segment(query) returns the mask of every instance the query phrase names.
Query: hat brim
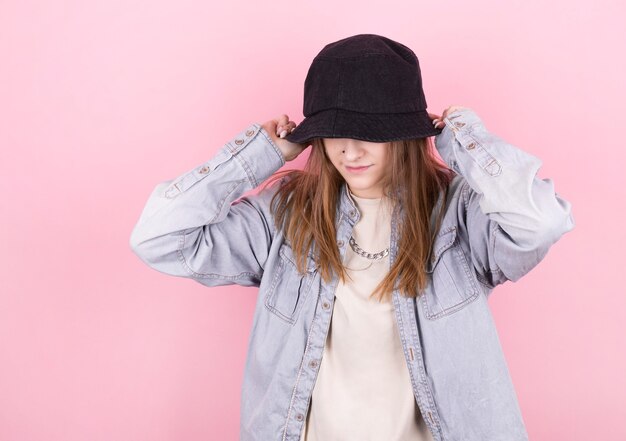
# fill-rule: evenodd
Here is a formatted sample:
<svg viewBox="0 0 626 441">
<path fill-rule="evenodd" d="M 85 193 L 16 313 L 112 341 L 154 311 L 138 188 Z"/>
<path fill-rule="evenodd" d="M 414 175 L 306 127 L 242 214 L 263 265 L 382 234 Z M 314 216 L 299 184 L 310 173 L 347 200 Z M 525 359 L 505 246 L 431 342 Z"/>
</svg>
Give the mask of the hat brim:
<svg viewBox="0 0 626 441">
<path fill-rule="evenodd" d="M 406 113 L 366 113 L 354 112 L 341 109 L 328 109 L 305 118 L 285 139 L 291 143 L 308 143 L 315 138 L 350 138 L 373 142 L 383 142 L 428 137 L 440 134 L 444 128 L 435 128 L 426 110 Z"/>
</svg>

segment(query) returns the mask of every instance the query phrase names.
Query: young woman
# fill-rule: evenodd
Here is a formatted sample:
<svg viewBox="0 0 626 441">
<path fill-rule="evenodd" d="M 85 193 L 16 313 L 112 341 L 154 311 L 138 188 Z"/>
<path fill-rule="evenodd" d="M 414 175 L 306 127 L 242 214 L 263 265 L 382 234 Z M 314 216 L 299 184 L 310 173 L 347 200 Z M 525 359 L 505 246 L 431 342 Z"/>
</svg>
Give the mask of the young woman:
<svg viewBox="0 0 626 441">
<path fill-rule="evenodd" d="M 529 439 L 487 301 L 494 287 L 507 281 L 517 281 L 539 263 L 558 239 L 575 226 L 570 203 L 555 193 L 553 181 L 536 177 L 542 161 L 490 133 L 472 108 L 449 106 L 441 116 L 427 112 L 418 59 L 408 47 L 380 35 L 360 34 L 327 44 L 313 61 L 305 82 L 304 119 L 298 126 L 284 114 L 263 124 L 253 123 L 221 147 L 211 159 L 174 179 L 156 185 L 130 237 L 131 248 L 145 263 L 166 274 L 190 278 L 208 287 L 235 284 L 260 287 L 243 378 L 240 438 L 244 440 L 411 440 L 516 441 Z M 277 170 L 310 146 L 311 151 L 303 170 Z M 267 180 L 267 184 L 255 196 L 241 196 Z"/>
</svg>

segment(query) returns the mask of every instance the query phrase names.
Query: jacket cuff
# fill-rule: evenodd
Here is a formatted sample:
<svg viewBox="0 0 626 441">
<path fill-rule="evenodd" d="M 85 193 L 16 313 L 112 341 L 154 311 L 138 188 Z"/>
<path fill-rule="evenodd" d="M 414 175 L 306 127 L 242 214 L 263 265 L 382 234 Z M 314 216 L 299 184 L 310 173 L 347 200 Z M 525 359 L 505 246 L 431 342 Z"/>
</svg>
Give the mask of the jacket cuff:
<svg viewBox="0 0 626 441">
<path fill-rule="evenodd" d="M 281 151 L 264 128 L 258 123 L 253 123 L 227 142 L 224 148 L 228 150 L 233 156 L 237 158 L 244 169 L 249 180 L 253 188 L 256 188 L 259 184 L 267 179 L 286 163 Z"/>
</svg>

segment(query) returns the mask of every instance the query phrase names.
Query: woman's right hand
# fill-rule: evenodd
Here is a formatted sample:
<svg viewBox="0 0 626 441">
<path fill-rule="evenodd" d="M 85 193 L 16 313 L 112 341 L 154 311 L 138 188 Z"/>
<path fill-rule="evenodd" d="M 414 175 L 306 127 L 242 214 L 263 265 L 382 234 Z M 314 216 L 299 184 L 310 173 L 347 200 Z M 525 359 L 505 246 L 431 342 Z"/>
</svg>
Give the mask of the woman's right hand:
<svg viewBox="0 0 626 441">
<path fill-rule="evenodd" d="M 307 148 L 310 143 L 299 144 L 290 142 L 280 137 L 282 131 L 284 132 L 283 136 L 285 136 L 293 130 L 296 126 L 295 122 L 289 120 L 288 115 L 282 114 L 276 118 L 265 122 L 262 126 L 268 133 L 281 151 L 286 161 L 294 160 L 299 154 Z"/>
</svg>

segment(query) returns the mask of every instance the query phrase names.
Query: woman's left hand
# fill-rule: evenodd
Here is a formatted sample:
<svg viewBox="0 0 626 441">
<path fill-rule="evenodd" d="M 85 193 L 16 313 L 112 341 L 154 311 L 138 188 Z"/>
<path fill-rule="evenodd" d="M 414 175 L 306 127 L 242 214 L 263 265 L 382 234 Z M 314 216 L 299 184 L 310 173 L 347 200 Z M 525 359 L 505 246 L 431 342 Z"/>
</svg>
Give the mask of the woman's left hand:
<svg viewBox="0 0 626 441">
<path fill-rule="evenodd" d="M 453 105 L 455 106 L 450 106 L 444 110 L 443 115 L 441 116 L 429 112 L 428 114 L 431 119 L 432 122 L 434 127 L 437 128 L 443 127 L 445 124 L 443 120 L 445 118 L 451 113 L 456 110 L 465 108 L 467 107 Z"/>
</svg>

